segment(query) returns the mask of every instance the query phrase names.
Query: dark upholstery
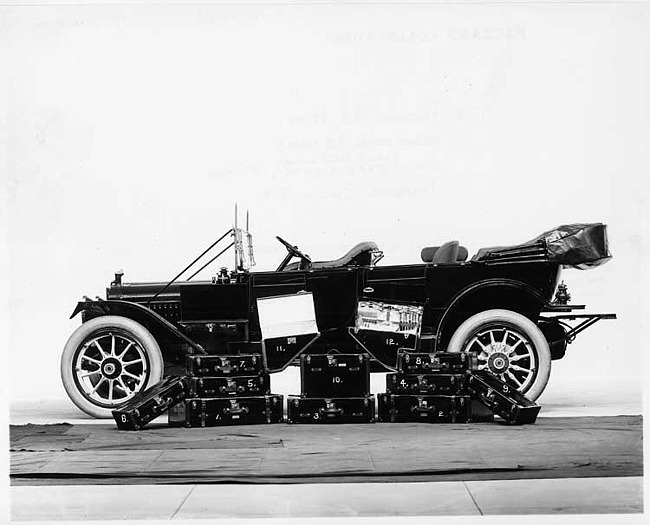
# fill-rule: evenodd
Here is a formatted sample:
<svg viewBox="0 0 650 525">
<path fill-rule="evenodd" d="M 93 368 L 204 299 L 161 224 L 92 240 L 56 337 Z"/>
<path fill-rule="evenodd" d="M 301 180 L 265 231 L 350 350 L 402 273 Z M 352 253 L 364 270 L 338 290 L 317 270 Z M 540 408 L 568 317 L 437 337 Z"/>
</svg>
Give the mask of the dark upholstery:
<svg viewBox="0 0 650 525">
<path fill-rule="evenodd" d="M 458 241 L 449 241 L 438 247 L 426 247 L 422 249 L 421 254 L 422 261 L 426 263 L 432 263 L 436 264 L 443 263 L 449 263 L 462 262 L 466 260 L 468 256 L 468 251 L 464 246 L 460 246 Z"/>
<path fill-rule="evenodd" d="M 427 263 L 431 263 L 434 255 L 439 248 L 440 247 L 436 246 L 434 247 L 426 247 L 422 249 L 421 254 L 421 258 L 423 262 Z"/>
<path fill-rule="evenodd" d="M 348 266 L 369 266 L 372 260 L 372 252 L 378 250 L 377 244 L 373 242 L 368 241 L 357 244 L 344 255 L 338 259 L 327 261 L 313 261 L 309 269 L 317 269 L 332 268 Z M 296 261 L 286 266 L 285 271 L 290 270 L 295 270 L 300 269 L 301 261 Z"/>
<path fill-rule="evenodd" d="M 431 262 L 435 264 L 438 263 L 450 263 L 455 262 L 458 255 L 459 249 L 459 241 L 449 241 L 440 246 L 440 247 L 434 254 Z"/>
</svg>

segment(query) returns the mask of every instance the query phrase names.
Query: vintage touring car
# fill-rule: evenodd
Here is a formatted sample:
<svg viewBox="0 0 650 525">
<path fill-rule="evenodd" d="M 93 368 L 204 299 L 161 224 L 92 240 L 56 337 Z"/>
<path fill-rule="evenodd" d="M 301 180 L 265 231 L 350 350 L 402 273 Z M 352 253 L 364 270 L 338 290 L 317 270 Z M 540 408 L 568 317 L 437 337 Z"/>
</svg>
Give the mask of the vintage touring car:
<svg viewBox="0 0 650 525">
<path fill-rule="evenodd" d="M 534 400 L 543 392 L 549 378 L 551 361 L 563 358 L 567 345 L 578 333 L 601 319 L 613 319 L 616 315 L 576 313 L 585 306 L 568 304 L 570 297 L 559 277 L 562 267 L 591 268 L 610 259 L 605 224 L 576 224 L 561 226 L 517 246 L 480 249 L 469 261 L 467 250 L 456 241 L 422 249 L 420 264 L 385 266 L 377 264 L 383 255 L 374 242 L 361 242 L 339 259 L 316 262 L 290 243 L 277 236 L 288 252 L 275 271 L 252 272 L 253 251 L 247 216 L 245 229 L 234 225 L 170 282 L 124 283 L 120 271 L 107 289 L 106 299 L 79 301 L 71 317 L 82 314 L 82 324 L 70 337 L 61 356 L 61 376 L 68 395 L 80 409 L 96 417 L 111 417 L 111 411 L 167 375 L 182 373 L 187 354 L 261 353 L 266 371 L 273 374 L 296 362 L 301 353 L 370 353 L 374 371 L 394 371 L 399 350 L 476 352 L 480 368 L 487 369 Z M 235 269 L 222 268 L 210 281 L 190 280 L 231 246 L 235 254 Z M 225 239 L 232 242 L 184 281 L 178 280 Z"/>
</svg>

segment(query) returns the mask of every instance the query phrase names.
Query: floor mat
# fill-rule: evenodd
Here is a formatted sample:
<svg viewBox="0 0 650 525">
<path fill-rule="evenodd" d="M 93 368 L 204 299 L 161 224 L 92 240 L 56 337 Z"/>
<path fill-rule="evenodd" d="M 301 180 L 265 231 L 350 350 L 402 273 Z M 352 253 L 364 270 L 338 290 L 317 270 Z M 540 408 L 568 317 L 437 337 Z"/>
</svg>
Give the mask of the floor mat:
<svg viewBox="0 0 650 525">
<path fill-rule="evenodd" d="M 286 424 L 203 428 L 170 428 L 163 424 L 154 424 L 138 432 L 120 431 L 113 425 L 27 425 L 10 427 L 11 484 L 130 483 L 284 483 L 386 481 L 414 481 L 629 476 L 643 475 L 641 415 L 612 417 L 539 418 L 535 425 L 515 426 L 495 423 L 443 424 L 291 425 Z"/>
</svg>

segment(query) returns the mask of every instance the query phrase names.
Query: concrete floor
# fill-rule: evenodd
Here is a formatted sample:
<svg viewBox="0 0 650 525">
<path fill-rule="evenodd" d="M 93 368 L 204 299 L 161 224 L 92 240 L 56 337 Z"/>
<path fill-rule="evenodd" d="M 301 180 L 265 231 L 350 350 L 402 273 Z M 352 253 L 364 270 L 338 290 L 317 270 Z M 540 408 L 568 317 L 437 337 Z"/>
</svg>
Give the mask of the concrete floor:
<svg viewBox="0 0 650 525">
<path fill-rule="evenodd" d="M 537 480 L 412 483 L 274 485 L 216 485 L 60 486 L 24 486 L 11 488 L 12 506 L 11 521 L 92 520 L 190 520 L 194 519 L 332 517 L 523 515 L 540 514 L 633 514 L 642 512 L 642 477 L 626 477 L 622 478 L 574 478 Z"/>
</svg>

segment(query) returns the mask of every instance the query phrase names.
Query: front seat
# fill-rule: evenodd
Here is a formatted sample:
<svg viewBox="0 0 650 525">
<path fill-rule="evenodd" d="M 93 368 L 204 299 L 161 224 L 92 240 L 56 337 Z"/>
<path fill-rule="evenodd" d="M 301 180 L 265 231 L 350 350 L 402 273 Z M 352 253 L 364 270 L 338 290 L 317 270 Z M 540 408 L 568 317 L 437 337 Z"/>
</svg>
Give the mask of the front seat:
<svg viewBox="0 0 650 525">
<path fill-rule="evenodd" d="M 468 251 L 464 246 L 460 246 L 459 241 L 449 241 L 438 247 L 426 247 L 421 250 L 421 258 L 423 262 L 428 263 L 439 264 L 461 262 L 465 261 L 468 256 Z"/>
<path fill-rule="evenodd" d="M 338 259 L 327 261 L 312 261 L 309 269 L 318 269 L 333 268 L 349 266 L 367 266 L 371 265 L 373 252 L 379 251 L 377 244 L 369 241 L 359 243 L 349 250 L 345 255 Z M 301 261 L 297 261 L 287 265 L 283 271 L 300 269 Z"/>
</svg>

